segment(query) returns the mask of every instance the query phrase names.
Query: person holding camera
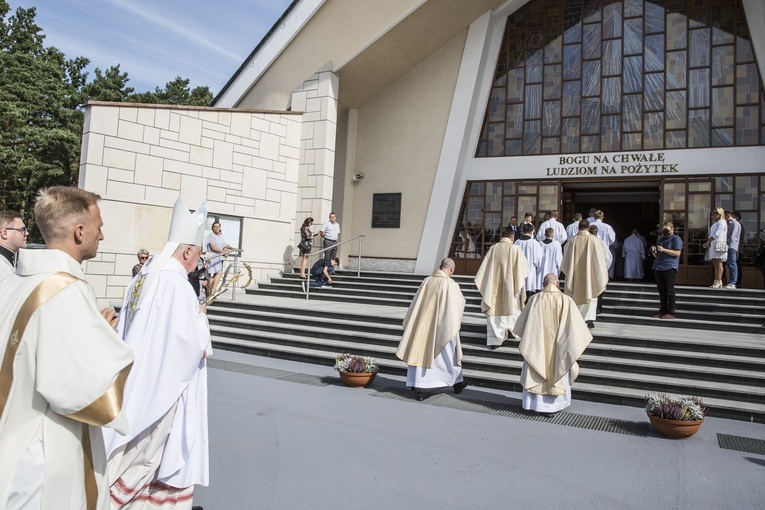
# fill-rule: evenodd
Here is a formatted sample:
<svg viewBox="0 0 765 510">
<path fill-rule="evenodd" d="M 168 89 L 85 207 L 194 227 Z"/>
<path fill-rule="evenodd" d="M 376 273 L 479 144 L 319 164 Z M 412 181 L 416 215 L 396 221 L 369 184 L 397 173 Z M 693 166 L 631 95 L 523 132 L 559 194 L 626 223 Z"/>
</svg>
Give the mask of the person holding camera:
<svg viewBox="0 0 765 510">
<path fill-rule="evenodd" d="M 663 319 L 675 319 L 675 277 L 679 267 L 679 259 L 683 245 L 682 239 L 674 233 L 674 226 L 672 222 L 663 223 L 661 234 L 657 240 L 656 245 L 651 247 L 651 251 L 655 258 L 652 268 L 654 272 L 655 279 L 660 296 L 660 311 L 652 317 Z"/>
</svg>

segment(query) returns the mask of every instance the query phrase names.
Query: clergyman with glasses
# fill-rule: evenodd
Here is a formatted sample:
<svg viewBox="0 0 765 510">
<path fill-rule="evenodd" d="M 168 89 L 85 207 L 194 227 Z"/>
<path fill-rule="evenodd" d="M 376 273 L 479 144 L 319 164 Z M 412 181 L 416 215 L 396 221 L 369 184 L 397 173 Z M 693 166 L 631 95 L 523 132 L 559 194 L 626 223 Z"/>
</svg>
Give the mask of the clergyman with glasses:
<svg viewBox="0 0 765 510">
<path fill-rule="evenodd" d="M 0 211 L 0 256 L 0 281 L 4 280 L 6 277 L 15 272 L 16 259 L 19 249 L 27 246 L 26 240 L 28 235 L 28 231 L 20 214 L 14 211 Z"/>
</svg>

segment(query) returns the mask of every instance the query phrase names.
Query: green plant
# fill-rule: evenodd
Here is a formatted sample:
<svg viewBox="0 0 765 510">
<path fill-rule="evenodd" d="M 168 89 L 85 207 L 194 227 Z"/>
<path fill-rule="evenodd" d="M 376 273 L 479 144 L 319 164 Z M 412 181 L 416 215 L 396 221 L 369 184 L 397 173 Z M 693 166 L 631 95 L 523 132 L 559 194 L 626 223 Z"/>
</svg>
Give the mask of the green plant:
<svg viewBox="0 0 765 510">
<path fill-rule="evenodd" d="M 703 406 L 702 398 L 697 397 L 686 397 L 674 398 L 664 394 L 649 393 L 646 397 L 646 404 L 645 409 L 648 414 L 657 417 L 670 420 L 683 421 L 696 421 L 704 419 L 707 412 L 707 408 Z"/>
<path fill-rule="evenodd" d="M 342 353 L 336 357 L 334 368 L 339 372 L 368 373 L 376 373 L 380 370 L 374 358 L 363 356 Z"/>
</svg>

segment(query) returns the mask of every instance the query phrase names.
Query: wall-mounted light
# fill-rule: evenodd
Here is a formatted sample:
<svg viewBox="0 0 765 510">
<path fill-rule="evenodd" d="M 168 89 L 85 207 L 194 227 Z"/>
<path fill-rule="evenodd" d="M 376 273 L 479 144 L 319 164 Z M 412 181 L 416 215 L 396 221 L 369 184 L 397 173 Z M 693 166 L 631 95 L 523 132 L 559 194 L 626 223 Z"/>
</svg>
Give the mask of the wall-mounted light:
<svg viewBox="0 0 765 510">
<path fill-rule="evenodd" d="M 353 181 L 357 182 L 362 180 L 366 177 L 365 176 L 363 173 L 359 172 L 360 173 L 356 173 L 353 177 Z"/>
</svg>

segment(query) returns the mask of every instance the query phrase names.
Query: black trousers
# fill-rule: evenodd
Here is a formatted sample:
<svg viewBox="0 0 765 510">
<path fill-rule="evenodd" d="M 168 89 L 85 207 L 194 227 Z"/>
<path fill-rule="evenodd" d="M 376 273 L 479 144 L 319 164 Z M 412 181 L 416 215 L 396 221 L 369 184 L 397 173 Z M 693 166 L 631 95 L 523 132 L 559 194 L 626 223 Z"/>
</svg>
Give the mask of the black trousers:
<svg viewBox="0 0 765 510">
<path fill-rule="evenodd" d="M 660 314 L 675 314 L 675 283 L 676 269 L 670 269 L 668 270 L 664 270 L 654 271 L 655 279 L 660 296 Z"/>
</svg>

